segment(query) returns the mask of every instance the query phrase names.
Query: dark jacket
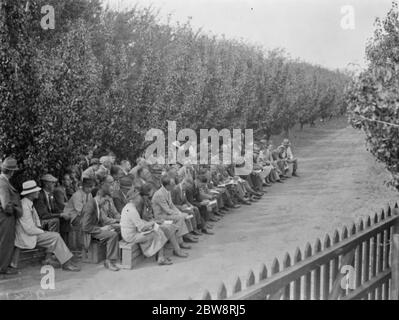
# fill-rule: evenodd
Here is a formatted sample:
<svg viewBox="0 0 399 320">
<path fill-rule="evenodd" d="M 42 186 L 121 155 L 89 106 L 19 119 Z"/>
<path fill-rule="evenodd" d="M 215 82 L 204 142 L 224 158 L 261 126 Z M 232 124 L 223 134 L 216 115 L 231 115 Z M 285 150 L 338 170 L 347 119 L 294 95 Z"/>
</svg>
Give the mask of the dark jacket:
<svg viewBox="0 0 399 320">
<path fill-rule="evenodd" d="M 201 200 L 200 197 L 200 193 L 197 185 L 194 182 L 194 185 L 193 185 L 188 188 L 187 188 L 185 193 L 187 201 L 191 204 L 195 206 L 200 207 Z"/>
<path fill-rule="evenodd" d="M 176 207 L 180 209 L 180 207 L 186 204 L 189 205 L 189 203 L 186 197 L 186 193 L 185 191 L 181 189 L 179 185 L 176 185 L 172 191 L 171 190 L 171 195 L 172 201 L 175 205 Z"/>
<path fill-rule="evenodd" d="M 53 195 L 54 195 L 55 204 L 57 212 L 61 212 L 64 210 L 65 206 L 69 199 L 69 198 L 67 195 L 65 188 L 61 186 L 55 188 Z"/>
<path fill-rule="evenodd" d="M 120 189 L 119 191 L 114 192 L 112 196 L 115 207 L 120 214 L 126 205 L 128 203 L 127 198 Z"/>
<path fill-rule="evenodd" d="M 59 215 L 62 211 L 62 210 L 56 203 L 56 201 L 54 195 L 50 195 L 50 201 L 48 201 L 44 190 L 39 191 L 39 195 L 38 199 L 34 201 L 34 206 L 41 220 L 59 217 Z"/>
<path fill-rule="evenodd" d="M 81 225 L 82 223 L 82 230 L 83 232 L 91 234 L 100 232 L 101 225 L 98 216 L 99 216 L 98 207 L 94 198 L 91 198 L 86 204 L 83 209 L 82 214 Z"/>
</svg>

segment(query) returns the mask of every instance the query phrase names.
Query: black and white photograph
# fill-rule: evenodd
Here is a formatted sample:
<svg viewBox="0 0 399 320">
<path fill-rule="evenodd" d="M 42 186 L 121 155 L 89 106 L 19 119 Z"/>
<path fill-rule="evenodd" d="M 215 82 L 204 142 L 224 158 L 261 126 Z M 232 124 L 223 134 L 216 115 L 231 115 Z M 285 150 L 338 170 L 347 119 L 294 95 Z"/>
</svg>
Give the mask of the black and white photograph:
<svg viewBox="0 0 399 320">
<path fill-rule="evenodd" d="M 0 300 L 146 300 L 131 307 L 144 310 L 146 317 L 200 318 L 206 316 L 221 319 L 231 316 L 237 319 L 254 314 L 253 300 L 399 300 L 399 0 L 0 0 Z"/>
</svg>

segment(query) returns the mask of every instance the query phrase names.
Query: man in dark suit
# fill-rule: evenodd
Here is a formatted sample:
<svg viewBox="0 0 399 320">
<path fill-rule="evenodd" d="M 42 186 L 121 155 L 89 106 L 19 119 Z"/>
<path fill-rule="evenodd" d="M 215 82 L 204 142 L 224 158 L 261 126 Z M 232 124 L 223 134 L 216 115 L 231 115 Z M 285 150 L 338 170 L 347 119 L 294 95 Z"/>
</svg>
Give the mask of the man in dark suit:
<svg viewBox="0 0 399 320">
<path fill-rule="evenodd" d="M 212 229 L 212 225 L 207 221 L 217 222 L 215 221 L 219 221 L 213 217 L 213 215 L 208 209 L 206 205 L 202 204 L 202 200 L 201 198 L 199 189 L 195 181 L 190 180 L 190 182 L 185 189 L 187 201 L 198 209 L 200 213 L 202 218 L 206 223 L 205 225 L 207 229 Z"/>
<path fill-rule="evenodd" d="M 206 228 L 206 222 L 202 217 L 198 208 L 191 204 L 188 200 L 186 196 L 186 191 L 191 184 L 190 182 L 190 178 L 186 177 L 178 184 L 174 187 L 171 193 L 172 201 L 175 205 L 180 211 L 185 212 L 194 216 L 194 229 L 192 234 L 197 235 L 201 235 L 203 231 L 205 233 L 210 234 Z"/>
<path fill-rule="evenodd" d="M 42 189 L 39 194 L 38 199 L 34 201 L 34 206 L 39 216 L 43 230 L 47 231 L 56 232 L 60 233 L 60 215 L 63 209 L 58 206 L 55 200 L 54 193 L 55 185 L 58 180 L 50 174 L 47 174 L 41 177 Z"/>
<path fill-rule="evenodd" d="M 119 268 L 115 264 L 119 257 L 119 234 L 115 225 L 108 223 L 108 219 L 102 210 L 101 198 L 107 196 L 111 196 L 111 187 L 115 180 L 109 175 L 101 179 L 99 192 L 96 197 L 90 199 L 83 209 L 82 216 L 82 230 L 84 233 L 84 246 L 87 251 L 93 238 L 106 243 L 106 259 L 104 263 L 104 267 L 112 271 L 119 271 Z"/>
<path fill-rule="evenodd" d="M 61 211 L 63 211 L 68 201 L 74 193 L 72 187 L 71 189 L 72 181 L 68 173 L 64 174 L 62 180 L 62 184 L 58 185 L 54 190 L 53 193 L 56 207 Z"/>
</svg>

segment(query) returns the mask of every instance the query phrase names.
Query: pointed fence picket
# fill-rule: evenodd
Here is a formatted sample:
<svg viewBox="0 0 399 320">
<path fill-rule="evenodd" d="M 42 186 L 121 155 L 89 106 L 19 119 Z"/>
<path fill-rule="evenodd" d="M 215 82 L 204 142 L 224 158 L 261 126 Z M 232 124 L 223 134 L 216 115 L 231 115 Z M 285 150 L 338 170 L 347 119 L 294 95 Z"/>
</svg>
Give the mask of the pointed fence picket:
<svg viewBox="0 0 399 320">
<path fill-rule="evenodd" d="M 278 259 L 274 259 L 269 273 L 265 263 L 260 268 L 258 282 L 256 282 L 254 270 L 249 270 L 245 283 L 244 289 L 240 277 L 237 277 L 232 288 L 230 297 L 226 285 L 222 282 L 219 287 L 216 296 L 218 300 L 316 300 L 338 299 L 349 300 L 355 299 L 378 300 L 399 299 L 399 209 L 397 203 L 393 208 L 389 206 L 377 214 L 364 220 L 362 219 L 348 227 L 343 227 L 342 231 L 334 230 L 332 237 L 326 233 L 323 242 L 317 238 L 313 246 L 308 242 L 302 252 L 298 247 L 293 256 L 288 253 L 285 254 L 281 265 Z M 213 300 L 210 292 L 206 289 L 202 296 L 202 300 Z"/>
</svg>

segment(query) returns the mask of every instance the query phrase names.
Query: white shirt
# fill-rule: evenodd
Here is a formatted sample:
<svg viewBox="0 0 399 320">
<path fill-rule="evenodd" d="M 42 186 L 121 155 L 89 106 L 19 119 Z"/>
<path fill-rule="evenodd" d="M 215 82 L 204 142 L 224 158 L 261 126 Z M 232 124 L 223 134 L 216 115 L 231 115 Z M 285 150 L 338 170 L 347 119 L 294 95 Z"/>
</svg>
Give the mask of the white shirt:
<svg viewBox="0 0 399 320">
<path fill-rule="evenodd" d="M 289 145 L 286 149 L 287 158 L 290 160 L 293 160 L 294 158 L 292 151 L 290 146 Z"/>
</svg>

